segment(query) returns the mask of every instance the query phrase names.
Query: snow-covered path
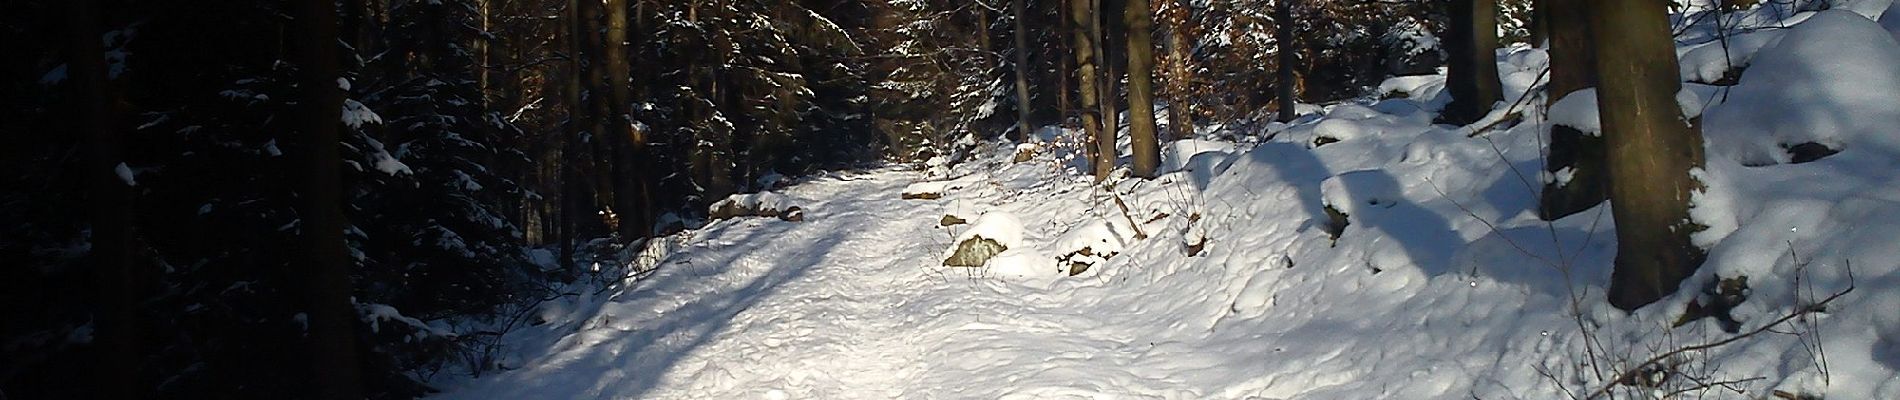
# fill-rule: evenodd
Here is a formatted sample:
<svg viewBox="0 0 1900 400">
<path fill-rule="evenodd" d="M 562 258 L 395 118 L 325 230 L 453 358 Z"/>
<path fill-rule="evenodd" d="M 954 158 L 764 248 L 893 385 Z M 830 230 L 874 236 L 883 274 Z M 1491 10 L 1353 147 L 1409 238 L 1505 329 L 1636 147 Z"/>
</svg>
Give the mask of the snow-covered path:
<svg viewBox="0 0 1900 400">
<path fill-rule="evenodd" d="M 1763 162 L 1737 146 L 1775 143 L 1772 131 L 1737 129 L 1709 135 L 1708 189 L 1694 200 L 1710 260 L 1676 294 L 1629 314 L 1603 302 L 1615 245 L 1608 203 L 1548 224 L 1535 216 L 1539 181 L 1564 177 L 1540 175 L 1547 128 L 1539 109 L 1482 135 L 1431 123 L 1443 77 L 1392 79 L 1413 97 L 1326 106 L 1322 114 L 1271 132 L 1243 132 L 1175 142 L 1164 148 L 1162 176 L 1096 185 L 1076 167 L 1078 132 L 1041 134 L 1045 148 L 1028 162 L 1012 162 L 1013 148 L 988 144 L 969 161 L 927 173 L 893 169 L 825 174 L 780 192 L 806 211 L 802 223 L 768 218 L 730 218 L 665 240 L 671 250 L 654 274 L 600 298 L 566 298 L 540 309 L 539 324 L 510 332 L 501 364 L 511 370 L 473 379 L 450 377 L 437 380 L 447 399 L 1150 399 L 1537 399 L 1585 397 L 1657 352 L 1732 338 L 1713 317 L 1677 323 L 1714 281 L 1749 277 L 1748 299 L 1731 311 L 1750 330 L 1854 284 L 1861 290 L 1774 332 L 1666 360 L 1680 378 L 1656 388 L 1626 388 L 1620 399 L 1687 389 L 1698 398 L 1756 399 L 1773 390 L 1830 398 L 1900 399 L 1900 254 L 1900 161 L 1900 147 L 1887 136 L 1856 139 L 1840 154 L 1808 163 Z M 980 222 L 991 213 L 1021 222 L 1021 240 L 980 268 L 944 267 L 943 255 L 967 226 L 939 227 L 945 214 Z M 1839 112 L 1827 102 L 1770 107 L 1751 105 L 1787 96 L 1736 89 L 1726 101 L 1716 86 L 1688 84 L 1709 126 L 1747 127 L 1756 116 Z M 1508 93 L 1524 93 L 1545 68 L 1542 51 L 1515 46 L 1498 65 Z M 1840 28 L 1879 36 L 1878 23 L 1834 11 L 1789 33 L 1832 39 Z M 1118 253 L 1074 277 L 1058 259 L 1083 245 Z M 1783 40 L 1763 59 L 1800 65 L 1806 46 L 1838 46 L 1834 39 Z M 899 194 L 918 181 L 951 188 L 938 200 L 902 200 Z M 1900 102 L 1900 90 L 1880 89 L 1881 100 L 1842 102 L 1880 106 Z M 1900 61 L 1900 41 L 1865 39 L 1884 53 Z M 1819 118 L 1810 132 L 1850 134 Z M 1719 380 L 1741 382 L 1706 391 L 1694 383 Z M 1876 63 L 1887 83 L 1900 62 Z M 1827 78 L 1853 87 L 1875 79 Z M 1340 227 L 1326 209 L 1346 214 Z"/>
</svg>

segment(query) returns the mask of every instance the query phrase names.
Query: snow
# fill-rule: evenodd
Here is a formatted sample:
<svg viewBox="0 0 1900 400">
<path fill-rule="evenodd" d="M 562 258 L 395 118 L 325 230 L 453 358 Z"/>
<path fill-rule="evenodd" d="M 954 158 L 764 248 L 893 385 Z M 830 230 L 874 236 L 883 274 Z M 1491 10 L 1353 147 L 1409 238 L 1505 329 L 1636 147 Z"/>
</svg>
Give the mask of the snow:
<svg viewBox="0 0 1900 400">
<path fill-rule="evenodd" d="M 121 162 L 114 167 L 114 171 L 118 178 L 128 186 L 137 186 L 134 172 L 125 163 Z"/>
<path fill-rule="evenodd" d="M 1552 125 L 1570 127 L 1589 135 L 1600 136 L 1602 129 L 1598 112 L 1595 87 L 1575 91 L 1565 96 L 1550 106 L 1546 117 Z"/>
<path fill-rule="evenodd" d="M 970 160 L 923 172 L 897 167 L 829 174 L 776 191 L 814 215 L 802 224 L 755 218 L 722 220 L 651 243 L 653 273 L 614 290 L 557 299 L 537 314 L 545 322 L 505 336 L 497 374 L 437 378 L 444 398 L 777 398 L 1534 399 L 1583 397 L 1615 374 L 1660 351 L 1732 337 L 1709 319 L 1671 326 L 1704 285 L 1720 278 L 1748 276 L 1751 295 L 1732 312 L 1747 331 L 1851 286 L 1858 289 L 1815 314 L 1761 335 L 1679 357 L 1687 373 L 1736 380 L 1743 392 L 1691 391 L 1696 398 L 1753 399 L 1775 390 L 1845 399 L 1900 399 L 1900 281 L 1900 162 L 1891 149 L 1897 88 L 1892 37 L 1861 15 L 1831 10 L 1805 17 L 1777 43 L 1763 47 L 1733 90 L 1687 84 L 1676 100 L 1687 112 L 1703 111 L 1709 163 L 1693 174 L 1709 187 L 1693 195 L 1692 219 L 1709 227 L 1693 237 L 1710 258 L 1675 294 L 1629 314 L 1603 300 L 1616 250 L 1610 203 L 1549 223 L 1535 217 L 1546 124 L 1520 123 L 1473 138 L 1456 127 L 1434 126 L 1420 87 L 1442 84 L 1442 77 L 1387 81 L 1412 97 L 1330 107 L 1263 141 L 1264 131 L 1234 142 L 1188 141 L 1166 144 L 1167 169 L 1155 179 L 1116 179 L 1098 184 L 1073 166 L 1079 148 L 1054 144 L 1077 133 L 1050 127 L 1037 131 L 1045 146 L 1029 161 L 1013 163 L 1014 145 L 982 144 Z M 1749 151 L 1774 151 L 1787 139 L 1834 139 L 1844 152 L 1808 163 L 1747 166 Z M 942 255 L 960 240 L 979 235 L 1010 246 L 982 268 L 943 268 Z M 1084 245 L 1116 249 L 1078 276 L 1068 277 L 1058 258 Z M 1552 123 L 1594 125 L 1594 107 L 1572 105 L 1551 110 Z M 1335 242 L 1324 230 L 1329 205 L 1348 213 L 1349 224 Z M 945 214 L 976 218 L 969 226 L 937 226 Z M 938 189 L 939 198 L 905 200 L 901 193 Z M 1619 389 L 1618 398 L 1643 398 L 1654 390 Z M 1339 140 L 1315 148 L 1319 136 Z"/>
<path fill-rule="evenodd" d="M 353 99 L 344 99 L 341 121 L 351 128 L 359 128 L 365 124 L 381 124 L 384 122 L 379 115 L 368 109 L 367 106 Z"/>
<path fill-rule="evenodd" d="M 1760 30 L 1739 34 L 1691 48 L 1680 55 L 1679 65 L 1681 76 L 1684 81 L 1699 82 L 1715 82 L 1722 79 L 1731 69 L 1741 69 L 1749 67 L 1760 49 L 1776 44 L 1785 34 L 1785 30 Z"/>
<path fill-rule="evenodd" d="M 952 243 L 960 243 L 966 240 L 977 238 L 992 240 L 1007 248 L 1015 248 L 1022 247 L 1023 242 L 1024 230 L 1022 223 L 1014 216 L 1005 212 L 992 212 L 979 217 L 967 230 L 956 236 Z M 948 257 L 950 252 L 946 251 L 944 255 Z"/>
<path fill-rule="evenodd" d="M 1900 43 L 1875 23 L 1849 11 L 1822 11 L 1789 31 L 1781 41 L 1757 54 L 1753 67 L 1744 72 L 1742 82 L 1727 94 L 1727 101 L 1708 110 L 1705 135 L 1711 137 L 1713 154 L 1730 158 L 1748 166 L 1789 162 L 1789 156 L 1783 147 L 1813 141 L 1844 152 L 1842 156 L 1871 153 L 1890 158 L 1900 157 L 1900 136 L 1892 133 L 1900 122 L 1900 80 Z"/>
</svg>

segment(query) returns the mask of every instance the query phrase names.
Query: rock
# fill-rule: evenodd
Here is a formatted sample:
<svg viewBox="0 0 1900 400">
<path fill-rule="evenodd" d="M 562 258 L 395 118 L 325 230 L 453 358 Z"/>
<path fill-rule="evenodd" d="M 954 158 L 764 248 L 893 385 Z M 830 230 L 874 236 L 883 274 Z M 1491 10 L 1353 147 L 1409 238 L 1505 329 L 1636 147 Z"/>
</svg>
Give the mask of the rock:
<svg viewBox="0 0 1900 400">
<path fill-rule="evenodd" d="M 1024 143 L 1016 146 L 1014 155 L 1012 161 L 1014 163 L 1020 163 L 1030 161 L 1039 152 L 1039 147 L 1037 144 L 1029 143 Z"/>
<path fill-rule="evenodd" d="M 709 217 L 712 221 L 740 217 L 775 217 L 782 220 L 795 222 L 804 220 L 803 208 L 791 204 L 792 200 L 785 196 L 769 192 L 762 192 L 750 194 L 736 194 L 713 204 L 709 208 Z"/>
<path fill-rule="evenodd" d="M 943 260 L 943 265 L 955 267 L 981 267 L 992 257 L 1007 249 L 1007 247 L 991 239 L 980 237 L 972 237 L 961 242 L 951 256 Z"/>
<path fill-rule="evenodd" d="M 965 224 L 967 223 L 967 221 L 959 217 L 952 215 L 945 214 L 939 221 L 940 226 L 951 226 Z"/>
<path fill-rule="evenodd" d="M 1023 239 L 1023 227 L 1020 221 L 1011 214 L 999 212 L 992 212 L 979 217 L 970 227 L 955 239 L 957 245 L 944 255 L 943 265 L 961 267 L 977 267 L 982 266 L 993 257 L 1009 248 L 1019 246 Z"/>
<path fill-rule="evenodd" d="M 1812 142 L 1807 142 L 1787 147 L 1787 152 L 1791 159 L 1791 163 L 1797 164 L 1815 161 L 1830 156 L 1839 152 L 1839 150 L 1831 148 L 1823 144 Z"/>
</svg>

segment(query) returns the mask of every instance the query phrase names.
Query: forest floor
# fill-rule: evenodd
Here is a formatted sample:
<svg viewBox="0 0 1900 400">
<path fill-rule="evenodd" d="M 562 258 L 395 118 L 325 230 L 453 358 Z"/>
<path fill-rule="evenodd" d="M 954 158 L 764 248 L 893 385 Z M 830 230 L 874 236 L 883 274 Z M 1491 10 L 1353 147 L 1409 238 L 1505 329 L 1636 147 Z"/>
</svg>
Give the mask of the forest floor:
<svg viewBox="0 0 1900 400">
<path fill-rule="evenodd" d="M 1551 176 L 1541 174 L 1546 115 L 1540 106 L 1513 111 L 1509 98 L 1492 117 L 1506 121 L 1473 137 L 1466 128 L 1431 124 L 1442 77 L 1402 79 L 1387 85 L 1410 96 L 1332 105 L 1295 123 L 1248 129 L 1205 128 L 1201 139 L 1175 142 L 1164 149 L 1163 175 L 1151 180 L 1119 178 L 1100 185 L 1081 173 L 1076 133 L 1045 129 L 1037 157 L 1014 163 L 1015 146 L 988 144 L 970 162 L 921 170 L 891 168 L 823 174 L 775 191 L 806 211 L 800 223 L 770 218 L 729 218 L 658 241 L 646 254 L 657 270 L 614 289 L 545 303 L 530 325 L 510 333 L 503 371 L 478 378 L 441 377 L 442 399 L 667 399 L 1102 398 L 1535 399 L 1587 397 L 1656 354 L 1692 345 L 1742 339 L 1669 357 L 1649 374 L 1656 387 L 1616 389 L 1634 399 L 1679 392 L 1709 398 L 1765 398 L 1772 391 L 1837 398 L 1900 398 L 1900 245 L 1900 148 L 1884 138 L 1854 136 L 1794 137 L 1830 144 L 1841 153 L 1805 164 L 1762 152 L 1753 143 L 1791 140 L 1779 124 L 1806 123 L 1812 132 L 1836 132 L 1844 122 L 1900 125 L 1900 114 L 1852 110 L 1853 105 L 1900 104 L 1900 47 L 1876 22 L 1844 11 L 1828 11 L 1759 48 L 1756 64 L 1734 89 L 1689 84 L 1681 103 L 1727 131 L 1709 134 L 1710 166 L 1698 172 L 1711 186 L 1696 198 L 1696 221 L 1711 227 L 1696 239 L 1712 256 L 1678 294 L 1630 314 L 1603 301 L 1616 242 L 1608 204 L 1548 224 L 1535 217 L 1536 192 Z M 1747 276 L 1748 294 L 1730 312 L 1740 333 L 1729 333 L 1720 317 L 1677 324 L 1688 308 L 1718 301 L 1700 288 Z M 1536 84 L 1546 58 L 1537 50 L 1518 47 L 1501 52 L 1500 70 L 1511 98 Z M 947 251 L 972 234 L 996 239 L 1010 247 L 977 268 L 943 266 Z M 1786 120 L 1751 121 L 1782 94 L 1771 84 L 1794 76 L 1852 82 L 1801 89 L 1813 98 L 1775 108 Z M 1829 63 L 1799 55 L 1817 44 L 1846 55 Z M 901 193 L 937 189 L 942 198 L 904 200 Z M 1802 310 L 1848 288 L 1821 313 Z M 1066 273 L 1077 259 L 1094 264 L 1077 276 Z M 938 226 L 946 214 L 978 225 Z M 1762 68 L 1784 70 L 1766 79 L 1750 79 Z M 1328 207 L 1346 215 L 1343 228 L 1328 215 Z M 1551 119 L 1594 119 L 1594 115 L 1551 115 Z M 1086 246 L 1094 256 L 1071 256 Z"/>
</svg>

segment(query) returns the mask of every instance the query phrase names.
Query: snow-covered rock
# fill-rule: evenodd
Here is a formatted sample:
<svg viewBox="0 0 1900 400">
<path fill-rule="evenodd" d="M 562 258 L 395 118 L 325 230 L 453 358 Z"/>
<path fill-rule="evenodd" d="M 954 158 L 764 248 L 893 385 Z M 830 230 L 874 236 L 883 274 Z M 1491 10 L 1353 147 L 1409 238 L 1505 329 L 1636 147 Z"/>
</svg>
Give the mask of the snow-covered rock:
<svg viewBox="0 0 1900 400">
<path fill-rule="evenodd" d="M 943 265 L 961 267 L 981 267 L 993 257 L 1009 249 L 1022 246 L 1024 228 L 1021 222 L 1013 215 L 1003 212 L 992 212 L 982 216 L 954 240 L 955 246 L 947 250 L 943 256 Z"/>
<path fill-rule="evenodd" d="M 1704 134 L 1714 154 L 1748 165 L 1784 164 L 1792 159 L 1785 148 L 1810 141 L 1847 153 L 1876 153 L 1889 158 L 1900 157 L 1900 87 L 1900 44 L 1876 23 L 1850 11 L 1822 11 L 1790 30 L 1778 43 L 1761 51 L 1722 104 L 1712 107 L 1705 120 Z"/>
<path fill-rule="evenodd" d="M 774 217 L 789 221 L 803 221 L 805 211 L 790 198 L 774 192 L 760 192 L 747 194 L 734 194 L 713 204 L 709 208 L 709 215 L 711 219 L 716 220 L 747 216 Z"/>
</svg>

